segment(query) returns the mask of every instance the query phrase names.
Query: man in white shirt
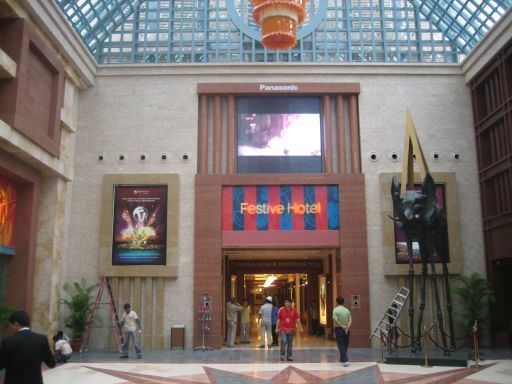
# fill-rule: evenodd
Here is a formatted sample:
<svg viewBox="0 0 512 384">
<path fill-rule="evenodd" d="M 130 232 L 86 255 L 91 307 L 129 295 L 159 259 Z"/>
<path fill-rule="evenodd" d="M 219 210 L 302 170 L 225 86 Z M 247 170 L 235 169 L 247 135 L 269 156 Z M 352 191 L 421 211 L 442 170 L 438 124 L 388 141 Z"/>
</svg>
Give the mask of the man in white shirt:
<svg viewBox="0 0 512 384">
<path fill-rule="evenodd" d="M 121 320 L 120 325 L 122 330 L 124 343 L 122 346 L 121 358 L 128 358 L 128 353 L 129 343 L 130 337 L 132 337 L 134 346 L 138 359 L 142 358 L 142 352 L 140 347 L 138 343 L 137 332 L 137 326 L 139 329 L 138 333 L 142 332 L 140 322 L 137 315 L 135 311 L 132 311 L 129 303 L 124 304 L 124 311 L 121 316 Z"/>
<path fill-rule="evenodd" d="M 53 337 L 55 358 L 56 362 L 61 363 L 66 363 L 71 357 L 72 353 L 72 349 L 68 341 L 64 337 L 63 333 L 60 330 L 57 335 Z"/>
<path fill-rule="evenodd" d="M 237 326 L 238 312 L 240 312 L 242 308 L 240 304 L 236 302 L 236 298 L 233 296 L 226 306 L 226 314 L 228 327 L 227 336 L 227 344 L 229 347 L 233 347 L 235 342 Z"/>
<path fill-rule="evenodd" d="M 272 311 L 273 307 L 272 302 L 272 296 L 268 296 L 266 299 L 266 303 L 261 306 L 259 311 L 260 325 L 260 348 L 265 348 L 265 333 L 267 336 L 267 344 L 270 349 L 272 346 Z"/>
</svg>

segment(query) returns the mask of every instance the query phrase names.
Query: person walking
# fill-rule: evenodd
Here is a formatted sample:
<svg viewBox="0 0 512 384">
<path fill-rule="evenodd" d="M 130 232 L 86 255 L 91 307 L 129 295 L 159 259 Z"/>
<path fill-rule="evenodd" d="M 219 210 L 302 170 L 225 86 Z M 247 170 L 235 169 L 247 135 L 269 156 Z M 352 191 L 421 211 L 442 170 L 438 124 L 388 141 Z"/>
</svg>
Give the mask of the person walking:
<svg viewBox="0 0 512 384">
<path fill-rule="evenodd" d="M 252 312 L 251 308 L 248 304 L 248 300 L 244 298 L 243 305 L 243 306 L 241 310 L 241 322 L 240 339 L 240 343 L 243 344 L 247 344 L 249 343 L 250 331 L 250 319 Z"/>
<path fill-rule="evenodd" d="M 334 331 L 336 338 L 337 344 L 340 354 L 340 361 L 344 367 L 350 366 L 348 355 L 349 334 L 350 334 L 349 330 L 351 326 L 352 322 L 351 312 L 344 306 L 344 298 L 340 296 L 336 298 L 337 305 L 333 311 L 333 321 Z"/>
<path fill-rule="evenodd" d="M 273 309 L 272 300 L 272 296 L 268 296 L 265 303 L 261 307 L 259 311 L 260 329 L 260 348 L 265 348 L 265 334 L 266 336 L 266 342 L 268 347 L 271 348 L 272 346 L 272 307 Z"/>
<path fill-rule="evenodd" d="M 56 367 L 56 362 L 49 345 L 48 338 L 44 335 L 33 332 L 29 329 L 30 321 L 28 314 L 24 311 L 17 311 L 8 318 L 9 327 L 14 334 L 4 339 L 0 348 L 0 370 L 5 369 L 5 379 L 4 384 L 43 384 L 41 366 L 43 362 L 50 368 Z"/>
<path fill-rule="evenodd" d="M 280 335 L 281 339 L 280 358 L 283 362 L 286 356 L 287 361 L 293 361 L 293 342 L 296 326 L 302 334 L 304 330 L 300 321 L 300 316 L 296 309 L 292 307 L 292 303 L 290 299 L 286 298 L 284 301 L 284 306 L 278 311 L 276 330 Z"/>
<path fill-rule="evenodd" d="M 232 297 L 226 306 L 227 326 L 228 324 L 227 337 L 227 344 L 229 347 L 233 347 L 235 343 L 237 326 L 238 312 L 240 312 L 242 308 L 240 304 L 236 302 L 236 298 Z"/>
<path fill-rule="evenodd" d="M 135 311 L 131 310 L 131 305 L 127 302 L 123 307 L 124 311 L 121 317 L 120 325 L 122 330 L 124 343 L 122 346 L 121 358 L 128 358 L 129 340 L 133 337 L 133 342 L 137 357 L 137 359 L 142 359 L 142 352 L 138 340 L 137 331 L 137 327 L 139 328 L 138 333 L 140 334 L 142 331 L 140 321 Z"/>
</svg>

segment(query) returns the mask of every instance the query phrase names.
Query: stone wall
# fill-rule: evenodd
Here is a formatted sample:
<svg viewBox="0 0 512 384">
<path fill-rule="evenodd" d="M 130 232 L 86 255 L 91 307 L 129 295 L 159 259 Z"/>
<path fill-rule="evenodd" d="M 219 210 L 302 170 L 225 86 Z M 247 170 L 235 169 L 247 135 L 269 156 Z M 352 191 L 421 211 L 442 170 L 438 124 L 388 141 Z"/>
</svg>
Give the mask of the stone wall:
<svg viewBox="0 0 512 384">
<path fill-rule="evenodd" d="M 464 274 L 474 271 L 484 272 L 479 192 L 477 182 L 475 150 L 472 131 L 472 115 L 469 92 L 465 85 L 460 66 L 384 65 L 282 65 L 113 66 L 100 67 L 93 87 L 80 93 L 76 159 L 71 218 L 69 276 L 84 274 L 93 278 L 97 275 L 99 233 L 98 228 L 101 194 L 101 181 L 104 174 L 143 173 L 175 173 L 180 176 L 179 209 L 178 278 L 165 281 L 165 335 L 172 324 L 184 324 L 191 330 L 193 316 L 193 259 L 194 177 L 197 167 L 198 113 L 197 82 L 319 82 L 325 83 L 346 82 L 362 84 L 359 103 L 362 167 L 366 182 L 366 196 L 370 285 L 370 302 L 372 326 L 376 323 L 395 292 L 398 283 L 396 278 L 383 276 L 383 248 L 379 174 L 401 171 L 401 162 L 392 162 L 388 156 L 394 150 L 402 156 L 406 111 L 410 110 L 427 158 L 432 151 L 440 152 L 440 161 L 429 161 L 432 172 L 455 172 L 457 184 Z M 193 154 L 188 162 L 182 162 L 181 155 L 184 151 Z M 150 156 L 143 163 L 137 159 L 142 152 Z M 378 161 L 369 160 L 369 152 L 378 153 Z M 460 161 L 455 161 L 452 155 L 455 151 L 461 155 Z M 169 161 L 161 162 L 160 157 L 165 151 Z M 187 332 L 187 345 L 191 347 L 191 332 Z M 127 160 L 118 161 L 121 153 L 127 154 Z M 98 154 L 104 154 L 104 161 L 98 161 Z"/>
</svg>

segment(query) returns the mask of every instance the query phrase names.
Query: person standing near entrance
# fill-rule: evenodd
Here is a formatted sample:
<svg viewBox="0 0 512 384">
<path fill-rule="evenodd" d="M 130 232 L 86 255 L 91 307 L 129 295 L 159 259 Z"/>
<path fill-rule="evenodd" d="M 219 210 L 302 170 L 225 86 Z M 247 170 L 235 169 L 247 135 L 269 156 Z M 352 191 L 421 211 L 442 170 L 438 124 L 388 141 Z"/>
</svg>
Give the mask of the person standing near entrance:
<svg viewBox="0 0 512 384">
<path fill-rule="evenodd" d="M 122 346 L 122 352 L 120 356 L 122 358 L 128 358 L 129 340 L 133 337 L 133 342 L 136 353 L 138 359 L 141 359 L 142 353 L 138 340 L 137 331 L 137 326 L 139 329 L 139 335 L 142 331 L 140 322 L 137 315 L 135 311 L 131 310 L 131 305 L 127 302 L 123 307 L 124 311 L 121 316 L 121 320 L 120 325 L 122 330 L 124 343 Z"/>
<path fill-rule="evenodd" d="M 344 298 L 340 296 L 336 298 L 337 306 L 333 311 L 333 321 L 334 331 L 336 338 L 337 344 L 340 354 L 340 361 L 344 367 L 348 367 L 350 365 L 347 353 L 348 352 L 349 334 L 349 330 L 351 326 L 352 322 L 351 312 L 344 306 Z"/>
<path fill-rule="evenodd" d="M 236 302 L 236 298 L 232 297 L 226 306 L 226 312 L 228 328 L 227 333 L 227 344 L 229 347 L 233 347 L 235 343 L 237 326 L 238 312 L 242 311 L 242 306 Z"/>
<path fill-rule="evenodd" d="M 295 333 L 295 329 L 297 326 L 302 334 L 304 330 L 300 321 L 300 316 L 296 309 L 292 307 L 292 303 L 290 299 L 286 298 L 284 301 L 284 307 L 281 308 L 278 313 L 277 320 L 276 331 L 280 333 L 281 339 L 281 346 L 280 350 L 281 354 L 280 358 L 283 362 L 286 356 L 287 361 L 293 361 L 292 351 L 293 353 L 293 340 Z"/>
<path fill-rule="evenodd" d="M 249 342 L 250 326 L 250 319 L 252 312 L 251 308 L 248 304 L 248 300 L 244 298 L 243 305 L 243 306 L 241 310 L 241 322 L 240 339 L 240 343 L 243 344 L 248 344 Z"/>
<path fill-rule="evenodd" d="M 14 313 L 9 317 L 8 322 L 13 335 L 4 339 L 0 349 L 0 370 L 6 369 L 5 376 L 5 384 L 43 384 L 41 368 L 43 361 L 49 368 L 53 368 L 57 365 L 50 348 L 48 340 L 46 336 L 31 331 L 29 327 L 30 323 L 28 314 L 24 311 L 19 311 Z"/>
<path fill-rule="evenodd" d="M 273 347 L 272 346 L 272 309 L 273 308 L 272 301 L 272 296 L 268 296 L 266 299 L 266 303 L 262 305 L 259 311 L 260 325 L 260 348 L 265 348 L 265 334 L 267 337 L 266 341 L 269 348 Z"/>
</svg>

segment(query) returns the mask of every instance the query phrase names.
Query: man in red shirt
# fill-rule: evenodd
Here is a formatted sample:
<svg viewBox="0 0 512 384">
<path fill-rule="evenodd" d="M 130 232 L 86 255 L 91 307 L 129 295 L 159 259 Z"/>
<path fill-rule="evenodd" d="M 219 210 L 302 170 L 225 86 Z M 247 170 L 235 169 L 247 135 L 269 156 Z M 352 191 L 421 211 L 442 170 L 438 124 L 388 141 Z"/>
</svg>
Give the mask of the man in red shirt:
<svg viewBox="0 0 512 384">
<path fill-rule="evenodd" d="M 296 325 L 302 333 L 304 331 L 301 323 L 299 314 L 293 307 L 290 299 L 286 298 L 284 301 L 284 307 L 281 308 L 277 316 L 276 332 L 279 332 L 281 336 L 281 361 L 284 361 L 286 355 L 287 361 L 293 361 L 292 353 L 293 341 Z"/>
</svg>

